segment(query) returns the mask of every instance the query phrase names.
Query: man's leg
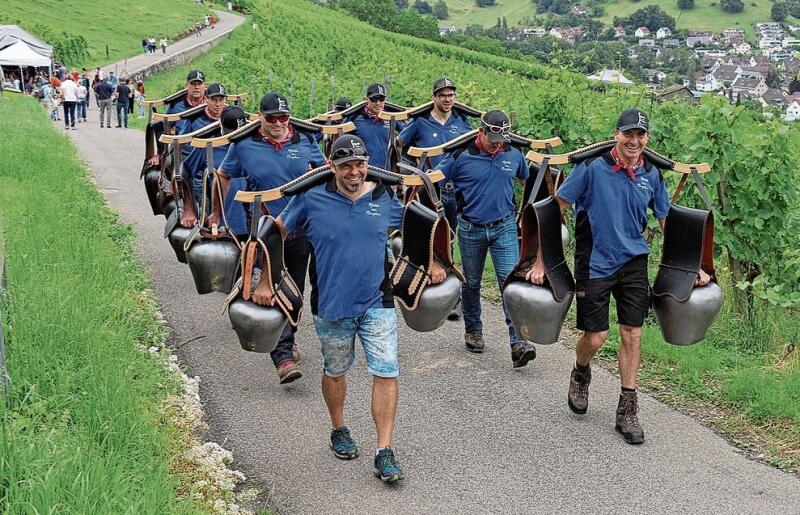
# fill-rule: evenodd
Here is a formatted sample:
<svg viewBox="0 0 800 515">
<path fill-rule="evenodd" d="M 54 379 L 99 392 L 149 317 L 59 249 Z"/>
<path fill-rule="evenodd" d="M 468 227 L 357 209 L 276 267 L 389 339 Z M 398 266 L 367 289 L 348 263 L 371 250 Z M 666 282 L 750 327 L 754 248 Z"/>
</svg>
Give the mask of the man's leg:
<svg viewBox="0 0 800 515">
<path fill-rule="evenodd" d="M 344 426 L 344 412 L 343 412 L 347 386 L 346 383 L 346 376 L 332 377 L 323 374 L 321 382 L 323 395 L 326 405 L 328 409 L 332 427 L 337 428 Z"/>
<path fill-rule="evenodd" d="M 65 125 L 65 128 L 69 128 L 70 124 L 69 111 L 69 102 L 65 101 L 63 103 L 63 109 Z"/>
<path fill-rule="evenodd" d="M 384 378 L 373 375 L 372 404 L 372 416 L 376 427 L 377 435 L 377 444 L 378 448 L 391 447 L 393 430 L 396 416 L 399 392 L 398 382 L 396 378 Z"/>
<path fill-rule="evenodd" d="M 106 106 L 105 101 L 102 101 L 98 100 L 99 113 L 99 117 L 100 127 L 104 127 L 104 121 L 103 117 L 106 110 Z"/>
<path fill-rule="evenodd" d="M 635 390 L 637 386 L 638 370 L 639 370 L 641 349 L 641 327 L 633 327 L 620 324 L 619 329 L 621 341 L 618 357 L 618 364 L 622 387 L 628 389 Z"/>
<path fill-rule="evenodd" d="M 458 244 L 460 252 L 465 282 L 462 286 L 462 306 L 465 328 L 465 343 L 468 349 L 473 352 L 482 352 L 484 348 L 482 333 L 480 293 L 481 282 L 488 246 L 488 242 L 485 229 L 477 227 L 461 219 L 458 226 Z"/>
</svg>

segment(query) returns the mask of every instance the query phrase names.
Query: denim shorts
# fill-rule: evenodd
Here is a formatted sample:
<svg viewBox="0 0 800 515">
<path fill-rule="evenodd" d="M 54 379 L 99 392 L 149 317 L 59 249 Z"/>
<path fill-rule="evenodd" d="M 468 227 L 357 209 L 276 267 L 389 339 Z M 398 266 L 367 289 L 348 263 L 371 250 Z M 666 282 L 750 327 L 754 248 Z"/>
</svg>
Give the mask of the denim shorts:
<svg viewBox="0 0 800 515">
<path fill-rule="evenodd" d="M 375 377 L 390 378 L 399 376 L 397 322 L 394 308 L 370 308 L 360 317 L 329 321 L 314 314 L 313 319 L 316 330 L 321 342 L 324 373 L 330 377 L 341 377 L 356 363 L 355 344 L 355 336 L 359 336 L 366 358 L 368 370 Z"/>
</svg>

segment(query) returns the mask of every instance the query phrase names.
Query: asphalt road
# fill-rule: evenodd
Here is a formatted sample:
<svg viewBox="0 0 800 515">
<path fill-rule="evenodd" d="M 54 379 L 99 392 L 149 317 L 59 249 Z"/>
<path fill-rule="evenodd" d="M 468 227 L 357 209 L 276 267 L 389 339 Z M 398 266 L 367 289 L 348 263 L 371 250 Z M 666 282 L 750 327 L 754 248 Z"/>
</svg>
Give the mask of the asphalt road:
<svg viewBox="0 0 800 515">
<path fill-rule="evenodd" d="M 348 462 L 336 460 L 328 448 L 329 421 L 319 386 L 321 367 L 317 341 L 307 310 L 298 333 L 304 377 L 292 385 L 280 386 L 269 356 L 243 352 L 225 314 L 221 316 L 222 294 L 196 295 L 188 267 L 177 262 L 167 241 L 162 238 L 164 217 L 152 217 L 139 176 L 143 150 L 143 133 L 133 129 L 99 129 L 94 108 L 89 122 L 68 133 L 85 159 L 103 194 L 125 221 L 133 223 L 139 236 L 136 251 L 151 271 L 153 286 L 172 330 L 173 343 L 203 336 L 179 349 L 180 360 L 190 375 L 200 376 L 202 398 L 209 429 L 208 438 L 232 450 L 239 467 L 275 508 L 284 513 L 532 513 L 622 513 L 627 512 L 800 513 L 800 479 L 763 464 L 751 461 L 703 425 L 645 395 L 640 396 L 640 419 L 646 431 L 646 444 L 635 447 L 625 444 L 613 429 L 619 386 L 617 378 L 595 366 L 588 414 L 574 416 L 565 405 L 568 377 L 575 354 L 563 345 L 539 346 L 539 357 L 525 369 L 512 370 L 501 308 L 487 304 L 483 310 L 488 352 L 480 356 L 467 353 L 462 340 L 463 324 L 450 322 L 435 333 L 418 334 L 400 324 L 400 401 L 394 447 L 407 479 L 399 485 L 386 486 L 372 476 L 372 453 L 376 443 L 369 408 L 370 380 L 362 357 L 350 375 L 346 414 L 352 433 L 362 450 L 362 457 Z"/>
</svg>

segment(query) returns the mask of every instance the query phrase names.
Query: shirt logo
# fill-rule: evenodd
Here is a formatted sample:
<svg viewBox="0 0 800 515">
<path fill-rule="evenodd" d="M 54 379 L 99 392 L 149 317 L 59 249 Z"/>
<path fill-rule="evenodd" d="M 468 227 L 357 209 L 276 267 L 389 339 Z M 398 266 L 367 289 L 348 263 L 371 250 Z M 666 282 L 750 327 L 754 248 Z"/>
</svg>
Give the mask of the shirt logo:
<svg viewBox="0 0 800 515">
<path fill-rule="evenodd" d="M 503 160 L 502 162 L 501 169 L 505 172 L 513 172 L 512 163 L 511 161 L 507 160 Z"/>
<path fill-rule="evenodd" d="M 649 183 L 648 179 L 644 177 L 640 177 L 636 184 L 637 187 L 646 191 L 649 193 L 649 192 L 653 191 L 649 184 Z"/>
<path fill-rule="evenodd" d="M 367 211 L 364 213 L 368 216 L 372 217 L 381 216 L 381 213 L 379 212 L 380 208 L 380 204 L 372 203 L 368 203 Z"/>
<path fill-rule="evenodd" d="M 287 159 L 293 160 L 300 159 L 299 153 L 298 149 L 294 149 L 290 148 L 287 152 Z"/>
</svg>

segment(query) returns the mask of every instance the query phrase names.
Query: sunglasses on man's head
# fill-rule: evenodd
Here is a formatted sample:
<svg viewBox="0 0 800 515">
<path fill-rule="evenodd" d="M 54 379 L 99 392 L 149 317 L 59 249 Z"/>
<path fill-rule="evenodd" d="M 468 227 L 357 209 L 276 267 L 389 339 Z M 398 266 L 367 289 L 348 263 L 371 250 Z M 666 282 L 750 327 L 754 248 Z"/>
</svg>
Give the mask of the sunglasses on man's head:
<svg viewBox="0 0 800 515">
<path fill-rule="evenodd" d="M 386 98 L 385 96 L 376 95 L 378 96 L 369 97 L 369 100 L 373 102 L 383 102 L 387 99 Z"/>
<path fill-rule="evenodd" d="M 269 123 L 273 123 L 277 122 L 284 123 L 288 121 L 291 115 L 285 114 L 280 115 L 263 115 L 266 122 Z"/>
<path fill-rule="evenodd" d="M 339 148 L 333 152 L 331 158 L 333 159 L 337 159 L 349 157 L 363 157 L 368 155 L 366 148 L 362 147 L 358 147 L 356 148 Z"/>
<path fill-rule="evenodd" d="M 495 134 L 500 134 L 507 135 L 510 131 L 511 126 L 510 122 L 506 122 L 501 126 L 491 125 L 487 123 L 482 121 L 481 126 L 485 129 Z"/>
</svg>

